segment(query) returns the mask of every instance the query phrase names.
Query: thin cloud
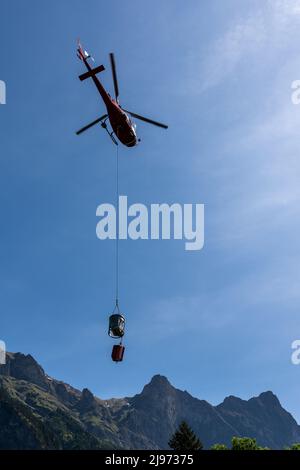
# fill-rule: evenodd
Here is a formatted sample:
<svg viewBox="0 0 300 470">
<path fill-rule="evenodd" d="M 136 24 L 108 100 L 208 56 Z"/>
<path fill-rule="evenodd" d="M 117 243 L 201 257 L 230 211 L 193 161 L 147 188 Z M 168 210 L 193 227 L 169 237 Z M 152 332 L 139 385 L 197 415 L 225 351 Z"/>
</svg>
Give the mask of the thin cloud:
<svg viewBox="0 0 300 470">
<path fill-rule="evenodd" d="M 245 58 L 249 67 L 254 56 L 261 54 L 261 60 L 265 61 L 272 56 L 274 49 L 277 52 L 288 44 L 293 36 L 295 28 L 299 27 L 300 17 L 300 0 L 270 0 L 254 12 L 244 17 L 242 17 L 228 28 L 223 35 L 215 40 L 208 49 L 202 64 L 202 70 L 201 87 L 196 87 L 202 92 L 218 85 L 225 79 L 232 74 Z"/>
<path fill-rule="evenodd" d="M 300 185 L 299 187 L 300 168 L 299 151 L 300 106 L 293 105 L 291 99 L 291 83 L 297 76 L 300 64 L 295 50 L 282 62 L 275 77 L 271 71 L 266 77 L 267 87 L 263 84 L 257 86 L 257 91 L 261 96 L 257 112 L 249 118 L 247 110 L 241 123 L 227 130 L 220 139 L 221 155 L 217 160 L 212 162 L 212 172 L 216 166 L 219 172 L 215 175 L 214 183 L 218 189 L 216 199 L 217 209 L 213 215 L 211 228 L 214 243 L 228 244 L 235 242 L 240 244 L 247 243 L 262 249 L 270 236 L 276 235 L 279 229 L 291 238 L 299 224 Z M 290 249 L 296 249 L 293 244 Z M 219 170 L 224 168 L 223 173 Z"/>
<path fill-rule="evenodd" d="M 243 20 L 233 26 L 220 38 L 213 44 L 204 63 L 204 75 L 201 90 L 202 92 L 217 85 L 227 76 L 233 72 L 243 57 L 251 53 L 265 42 L 266 34 L 264 22 L 260 12 Z"/>
<path fill-rule="evenodd" d="M 148 306 L 145 313 L 153 319 L 148 328 L 149 337 L 159 341 L 167 337 L 171 338 L 184 334 L 194 334 L 197 329 L 197 325 L 201 325 L 201 334 L 206 335 L 208 331 L 226 331 L 239 321 L 247 320 L 247 316 L 241 315 L 243 311 L 252 312 L 252 320 L 259 319 L 266 306 L 275 306 L 277 310 L 284 309 L 285 313 L 290 306 L 300 301 L 300 293 L 299 289 L 300 277 L 297 260 L 287 259 L 275 260 L 259 272 L 251 273 L 237 281 L 233 281 L 230 285 L 225 288 L 212 290 L 193 296 L 177 296 L 159 299 Z M 132 335 L 137 334 L 133 330 Z"/>
</svg>

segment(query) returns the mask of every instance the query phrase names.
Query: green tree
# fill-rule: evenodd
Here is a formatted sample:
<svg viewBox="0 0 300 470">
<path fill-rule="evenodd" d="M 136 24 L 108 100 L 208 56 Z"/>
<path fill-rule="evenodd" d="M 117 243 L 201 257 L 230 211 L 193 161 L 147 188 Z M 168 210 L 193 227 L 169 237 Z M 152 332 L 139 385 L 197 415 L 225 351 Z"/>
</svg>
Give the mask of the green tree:
<svg viewBox="0 0 300 470">
<path fill-rule="evenodd" d="M 242 438 L 238 437 L 233 437 L 232 440 L 232 450 L 269 450 L 268 448 L 264 448 L 259 446 L 258 445 L 255 438 L 251 438 L 245 437 Z"/>
<path fill-rule="evenodd" d="M 300 448 L 300 443 L 295 443 L 290 446 L 292 447 L 289 447 L 285 450 L 298 450 L 299 452 Z"/>
<path fill-rule="evenodd" d="M 182 421 L 178 429 L 173 435 L 170 440 L 168 444 L 169 444 L 170 448 L 176 451 L 196 451 L 200 450 L 204 447 L 201 442 L 192 430 L 185 421 Z"/>
<path fill-rule="evenodd" d="M 215 444 L 211 447 L 211 450 L 221 450 L 221 451 L 225 450 L 229 450 L 227 446 L 224 444 L 217 443 Z"/>
</svg>

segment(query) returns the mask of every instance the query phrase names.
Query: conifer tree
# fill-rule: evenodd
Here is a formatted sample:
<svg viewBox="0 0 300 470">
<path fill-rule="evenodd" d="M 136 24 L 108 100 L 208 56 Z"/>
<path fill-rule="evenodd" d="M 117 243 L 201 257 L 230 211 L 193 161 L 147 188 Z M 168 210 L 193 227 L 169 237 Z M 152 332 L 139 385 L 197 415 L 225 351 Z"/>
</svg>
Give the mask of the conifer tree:
<svg viewBox="0 0 300 470">
<path fill-rule="evenodd" d="M 168 443 L 170 448 L 176 451 L 196 451 L 200 450 L 204 447 L 201 442 L 192 430 L 185 421 L 182 421 L 178 429 L 173 435 Z"/>
</svg>

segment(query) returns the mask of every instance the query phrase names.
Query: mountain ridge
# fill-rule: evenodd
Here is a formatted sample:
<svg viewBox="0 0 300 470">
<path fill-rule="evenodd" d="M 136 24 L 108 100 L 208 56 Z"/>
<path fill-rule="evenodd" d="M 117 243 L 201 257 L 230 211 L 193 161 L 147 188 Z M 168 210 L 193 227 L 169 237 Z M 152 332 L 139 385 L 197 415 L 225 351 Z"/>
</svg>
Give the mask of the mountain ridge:
<svg viewBox="0 0 300 470">
<path fill-rule="evenodd" d="M 231 395 L 225 398 L 219 405 L 213 406 L 209 402 L 193 397 L 190 393 L 175 388 L 164 375 L 156 374 L 143 388 L 141 392 L 131 397 L 104 399 L 99 398 L 86 388 L 81 391 L 63 382 L 50 377 L 31 355 L 25 355 L 21 353 L 7 353 L 6 365 L 0 365 L 0 448 L 37 449 L 70 449 L 93 448 L 140 449 L 167 449 L 169 438 L 182 420 L 186 420 L 207 448 L 218 442 L 229 444 L 233 436 L 255 437 L 260 445 L 275 449 L 279 449 L 300 441 L 300 427 L 292 416 L 281 405 L 276 395 L 269 391 L 263 392 L 258 396 L 245 400 Z"/>
</svg>

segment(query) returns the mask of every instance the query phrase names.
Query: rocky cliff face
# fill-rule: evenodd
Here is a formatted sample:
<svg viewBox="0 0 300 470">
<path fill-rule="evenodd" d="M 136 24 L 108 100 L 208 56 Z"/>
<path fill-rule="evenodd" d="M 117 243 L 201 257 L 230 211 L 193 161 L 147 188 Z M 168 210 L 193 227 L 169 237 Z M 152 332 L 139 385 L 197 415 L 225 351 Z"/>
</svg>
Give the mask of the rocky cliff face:
<svg viewBox="0 0 300 470">
<path fill-rule="evenodd" d="M 24 380 L 33 384 L 35 384 L 48 391 L 50 382 L 47 378 L 45 373 L 41 366 L 37 363 L 31 355 L 26 355 L 19 353 L 11 354 L 13 353 L 6 353 L 6 364 L 1 366 L 1 375 L 9 377 L 13 377 L 19 380 Z"/>
<path fill-rule="evenodd" d="M 300 441 L 300 428 L 290 414 L 282 408 L 277 397 L 269 391 L 247 401 L 231 396 L 226 398 L 223 403 L 215 407 L 203 400 L 196 399 L 189 394 L 173 387 L 165 377 L 156 374 L 140 393 L 130 398 L 103 400 L 96 397 L 86 388 L 81 392 L 68 385 L 47 376 L 41 366 L 29 355 L 8 353 L 6 366 L 0 366 L 0 448 L 33 449 L 48 449 L 52 448 L 69 449 L 112 448 L 143 449 L 167 449 L 169 438 L 182 420 L 187 421 L 207 448 L 218 442 L 229 444 L 232 436 L 240 436 L 255 437 L 260 445 L 276 449 Z"/>
<path fill-rule="evenodd" d="M 255 436 L 258 442 L 262 442 L 263 445 L 276 449 L 284 448 L 288 442 L 294 442 L 299 441 L 299 434 L 300 428 L 290 413 L 283 409 L 277 397 L 271 391 L 267 391 L 254 398 L 247 401 L 231 396 L 225 399 L 222 404 L 216 407 L 221 416 L 236 429 L 239 431 L 240 435 Z"/>
</svg>

